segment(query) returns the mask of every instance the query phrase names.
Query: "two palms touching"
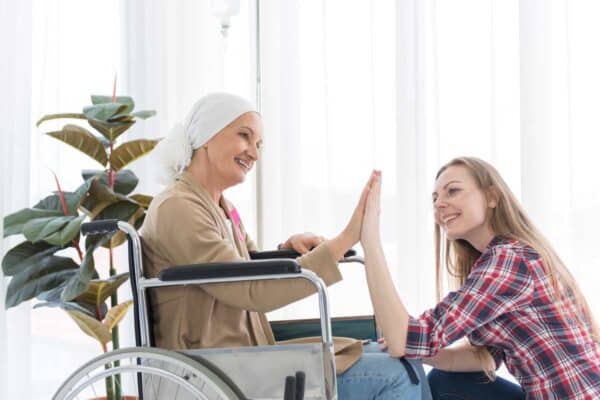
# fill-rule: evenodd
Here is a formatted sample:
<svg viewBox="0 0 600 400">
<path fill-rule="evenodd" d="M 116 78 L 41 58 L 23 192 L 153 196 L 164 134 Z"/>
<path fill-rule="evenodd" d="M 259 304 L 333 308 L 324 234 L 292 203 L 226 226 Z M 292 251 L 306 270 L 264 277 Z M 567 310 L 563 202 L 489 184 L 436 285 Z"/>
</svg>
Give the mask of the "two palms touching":
<svg viewBox="0 0 600 400">
<path fill-rule="evenodd" d="M 354 243 L 360 241 L 365 251 L 370 248 L 379 244 L 380 240 L 379 218 L 380 212 L 381 173 L 381 172 L 374 169 L 362 191 L 360 199 L 348 224 L 344 231 L 352 238 Z"/>
<path fill-rule="evenodd" d="M 367 184 L 368 190 L 361 230 L 360 240 L 364 250 L 367 251 L 367 249 L 380 244 L 380 213 L 381 209 L 380 205 L 381 183 L 381 171 L 374 170 Z"/>
</svg>

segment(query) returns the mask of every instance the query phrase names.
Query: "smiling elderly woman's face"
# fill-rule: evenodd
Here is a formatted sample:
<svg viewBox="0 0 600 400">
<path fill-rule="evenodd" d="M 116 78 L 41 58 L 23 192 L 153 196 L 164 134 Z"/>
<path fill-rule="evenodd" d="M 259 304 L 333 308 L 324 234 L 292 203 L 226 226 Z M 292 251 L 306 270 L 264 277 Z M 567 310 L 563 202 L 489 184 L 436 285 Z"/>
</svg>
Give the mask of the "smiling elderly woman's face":
<svg viewBox="0 0 600 400">
<path fill-rule="evenodd" d="M 223 187 L 229 187 L 243 182 L 248 172 L 253 168 L 255 163 L 260 158 L 260 148 L 262 144 L 263 132 L 263 126 L 261 116 L 254 112 L 247 112 L 236 119 L 212 138 L 206 145 L 207 154 L 212 176 L 211 178 L 219 181 Z"/>
</svg>

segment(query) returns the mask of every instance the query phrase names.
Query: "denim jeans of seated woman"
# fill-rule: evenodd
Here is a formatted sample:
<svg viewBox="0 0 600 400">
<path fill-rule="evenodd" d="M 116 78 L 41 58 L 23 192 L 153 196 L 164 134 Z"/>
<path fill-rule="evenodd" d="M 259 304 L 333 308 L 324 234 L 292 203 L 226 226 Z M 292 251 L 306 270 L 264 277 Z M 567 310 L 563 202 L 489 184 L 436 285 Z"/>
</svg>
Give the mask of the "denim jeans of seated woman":
<svg viewBox="0 0 600 400">
<path fill-rule="evenodd" d="M 525 394 L 521 387 L 516 384 L 499 377 L 494 381 L 490 381 L 488 377 L 482 372 L 465 373 L 451 372 L 446 372 L 434 369 L 428 373 L 428 379 L 432 395 L 434 400 L 475 400 L 479 399 L 490 400 L 525 400 Z"/>
<path fill-rule="evenodd" d="M 431 400 L 431 394 L 428 386 L 427 379 L 420 360 L 408 360 L 418 377 L 419 384 L 412 383 L 406 368 L 399 359 L 390 357 L 388 353 L 381 351 L 379 344 L 375 343 L 370 343 L 364 346 L 362 357 L 349 369 L 337 377 L 338 393 L 338 400 L 419 400 Z"/>
</svg>

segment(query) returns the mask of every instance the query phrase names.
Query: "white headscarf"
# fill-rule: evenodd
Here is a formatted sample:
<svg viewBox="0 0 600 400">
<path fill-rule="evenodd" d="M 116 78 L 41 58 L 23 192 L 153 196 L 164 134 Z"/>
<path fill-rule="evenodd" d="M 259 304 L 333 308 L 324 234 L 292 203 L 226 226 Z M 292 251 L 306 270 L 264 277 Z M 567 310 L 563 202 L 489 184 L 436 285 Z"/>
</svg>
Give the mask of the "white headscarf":
<svg viewBox="0 0 600 400">
<path fill-rule="evenodd" d="M 162 168 L 159 178 L 164 183 L 169 183 L 177 173 L 181 172 L 190 164 L 193 150 L 200 148 L 219 132 L 233 121 L 246 112 L 257 112 L 256 107 L 247 100 L 239 96 L 227 93 L 211 93 L 198 100 L 188 114 L 184 123 L 178 123 L 171 130 L 167 138 L 163 139 L 157 146 L 155 150 Z"/>
</svg>

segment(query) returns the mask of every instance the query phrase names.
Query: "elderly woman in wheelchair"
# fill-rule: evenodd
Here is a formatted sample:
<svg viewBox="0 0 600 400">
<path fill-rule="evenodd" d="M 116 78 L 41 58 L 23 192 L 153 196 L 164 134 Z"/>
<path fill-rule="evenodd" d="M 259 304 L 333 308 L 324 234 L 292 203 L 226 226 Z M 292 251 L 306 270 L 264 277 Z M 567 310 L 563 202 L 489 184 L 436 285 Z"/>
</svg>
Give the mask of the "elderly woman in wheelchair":
<svg viewBox="0 0 600 400">
<path fill-rule="evenodd" d="M 157 150 L 171 183 L 152 202 L 142 229 L 144 265 L 147 276 L 153 277 L 169 266 L 203 263 L 241 261 L 249 260 L 257 248 L 247 233 L 236 209 L 222 194 L 225 189 L 241 183 L 260 157 L 260 149 L 263 139 L 263 126 L 260 116 L 248 101 L 232 94 L 216 93 L 206 96 L 196 103 L 183 125 L 176 126 Z M 281 307 L 316 292 L 309 282 L 298 280 L 268 280 L 225 283 L 177 288 L 162 288 L 153 292 L 151 301 L 154 318 L 154 334 L 157 347 L 179 349 L 275 345 L 274 337 L 264 313 Z M 340 399 L 419 399 L 422 392 L 428 392 L 421 365 L 418 361 L 402 362 L 391 358 L 375 345 L 363 346 L 360 341 L 334 340 L 335 351 L 341 355 L 336 358 L 337 385 Z M 336 262 L 359 240 L 365 191 L 346 228 L 338 236 L 329 240 L 310 234 L 293 235 L 279 248 L 296 250 L 302 255 L 296 260 L 302 268 L 314 271 L 328 286 L 342 279 Z"/>
</svg>

